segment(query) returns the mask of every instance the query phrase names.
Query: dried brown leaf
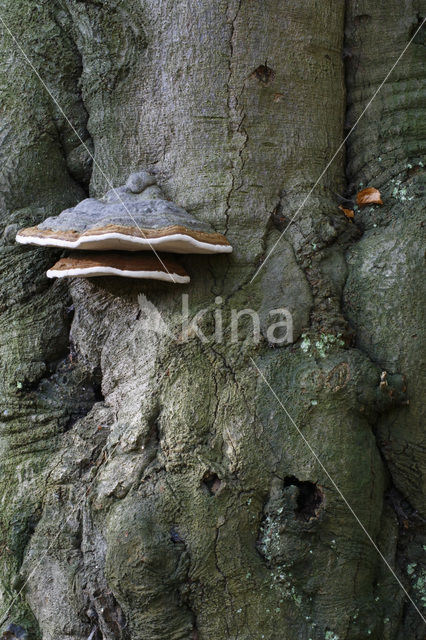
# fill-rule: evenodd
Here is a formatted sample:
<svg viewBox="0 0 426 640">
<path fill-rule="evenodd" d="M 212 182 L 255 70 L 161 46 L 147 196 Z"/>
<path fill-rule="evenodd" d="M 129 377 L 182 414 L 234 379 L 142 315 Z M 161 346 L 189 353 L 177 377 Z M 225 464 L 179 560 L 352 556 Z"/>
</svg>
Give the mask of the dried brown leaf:
<svg viewBox="0 0 426 640">
<path fill-rule="evenodd" d="M 364 189 L 357 193 L 357 202 L 358 206 L 364 206 L 373 204 L 377 204 L 382 205 L 383 203 L 380 192 L 379 190 L 373 187 L 369 187 Z"/>
<path fill-rule="evenodd" d="M 339 209 L 341 209 L 344 213 L 347 218 L 350 219 L 354 218 L 354 211 L 351 209 L 345 208 L 341 205 L 339 205 Z"/>
</svg>

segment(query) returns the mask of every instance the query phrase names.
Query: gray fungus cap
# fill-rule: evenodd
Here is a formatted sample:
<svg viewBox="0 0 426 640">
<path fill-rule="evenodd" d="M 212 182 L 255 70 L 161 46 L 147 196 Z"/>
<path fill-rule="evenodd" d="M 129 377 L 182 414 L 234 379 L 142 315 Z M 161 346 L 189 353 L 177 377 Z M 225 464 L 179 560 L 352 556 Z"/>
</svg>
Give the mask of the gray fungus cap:
<svg viewBox="0 0 426 640">
<path fill-rule="evenodd" d="M 71 208 L 65 210 L 57 216 L 50 217 L 37 226 L 20 230 L 16 237 L 17 243 L 90 250 L 123 250 L 128 251 L 155 250 L 179 253 L 228 253 L 232 251 L 232 247 L 223 235 L 214 231 L 207 223 L 196 219 L 184 209 L 165 198 L 153 175 L 145 171 L 130 175 L 125 185 L 108 191 L 101 199 L 87 198 Z"/>
</svg>

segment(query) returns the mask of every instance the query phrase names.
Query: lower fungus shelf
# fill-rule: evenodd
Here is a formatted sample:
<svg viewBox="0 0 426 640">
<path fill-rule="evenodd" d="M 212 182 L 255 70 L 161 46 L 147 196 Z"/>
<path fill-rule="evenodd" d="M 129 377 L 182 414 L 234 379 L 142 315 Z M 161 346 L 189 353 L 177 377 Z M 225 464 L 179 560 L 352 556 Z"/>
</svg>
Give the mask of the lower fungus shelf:
<svg viewBox="0 0 426 640">
<path fill-rule="evenodd" d="M 66 257 L 60 259 L 46 274 L 48 278 L 80 277 L 115 276 L 140 279 L 150 279 L 183 284 L 190 282 L 190 278 L 182 266 L 167 254 L 157 255 L 121 252 L 90 252 L 79 253 L 75 252 Z"/>
</svg>

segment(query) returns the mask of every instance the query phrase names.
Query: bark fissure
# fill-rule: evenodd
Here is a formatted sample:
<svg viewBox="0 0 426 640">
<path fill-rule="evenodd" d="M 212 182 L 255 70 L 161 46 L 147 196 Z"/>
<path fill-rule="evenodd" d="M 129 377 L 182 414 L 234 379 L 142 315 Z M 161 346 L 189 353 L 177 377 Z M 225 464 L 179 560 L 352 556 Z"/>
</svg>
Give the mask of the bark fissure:
<svg viewBox="0 0 426 640">
<path fill-rule="evenodd" d="M 231 141 L 231 148 L 238 147 L 232 155 L 238 154 L 236 158 L 231 160 L 232 164 L 231 173 L 231 184 L 228 192 L 226 196 L 225 215 L 225 235 L 228 231 L 229 225 L 229 215 L 232 208 L 232 197 L 234 192 L 243 186 L 243 181 L 242 175 L 244 168 L 243 154 L 248 142 L 248 133 L 242 126 L 246 116 L 244 112 L 244 108 L 240 106 L 240 100 L 245 88 L 245 81 L 242 82 L 242 87 L 238 96 L 233 85 L 242 80 L 234 74 L 233 60 L 234 56 L 234 39 L 236 36 L 236 24 L 241 10 L 242 0 L 232 0 L 228 7 L 228 15 L 230 12 L 230 7 L 237 5 L 230 20 L 229 59 L 229 73 L 227 83 L 227 87 L 228 97 L 227 101 L 229 124 L 232 141 L 236 134 L 242 133 L 243 140 L 239 145 Z M 241 182 L 239 186 L 236 186 L 237 175 L 241 175 Z"/>
</svg>

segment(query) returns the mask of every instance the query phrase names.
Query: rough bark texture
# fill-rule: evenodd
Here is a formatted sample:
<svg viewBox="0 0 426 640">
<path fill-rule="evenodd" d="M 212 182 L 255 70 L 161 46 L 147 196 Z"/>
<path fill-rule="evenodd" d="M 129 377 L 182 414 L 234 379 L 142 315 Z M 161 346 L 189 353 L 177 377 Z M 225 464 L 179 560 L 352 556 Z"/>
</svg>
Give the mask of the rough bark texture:
<svg viewBox="0 0 426 640">
<path fill-rule="evenodd" d="M 0 568 L 3 625 L 20 624 L 34 639 L 213 640 L 342 640 L 422 638 L 422 620 L 251 363 L 255 361 L 420 608 L 426 599 L 419 562 L 422 550 L 421 415 L 423 322 L 421 219 L 424 131 L 421 115 L 424 33 L 419 34 L 349 140 L 346 157 L 340 153 L 254 282 L 250 280 L 424 16 L 424 2 L 373 1 L 185 0 L 2 0 L 1 15 L 97 160 L 92 172 L 89 155 L 3 27 L 1 38 L 1 280 L 0 353 L 3 375 L 1 387 Z M 14 245 L 16 228 L 35 225 L 91 194 L 98 196 L 139 168 L 154 169 L 168 197 L 227 236 L 235 250 L 231 256 L 180 258 L 193 281 L 185 288 L 104 278 L 51 283 L 43 275 L 61 252 Z M 270 309 L 285 306 L 294 314 L 293 344 L 273 350 L 264 337 L 260 345 L 236 344 L 214 342 L 215 297 L 221 295 L 224 321 L 229 328 L 230 309 L 256 308 L 264 319 Z M 149 331 L 137 299 L 142 292 L 179 334 L 182 289 L 189 295 L 190 315 L 208 307 L 201 325 L 210 340 L 178 340 Z M 381 189 L 385 205 L 357 212 L 354 225 L 337 208 L 335 193 L 353 196 L 361 183 Z M 384 369 L 388 386 L 379 385 Z"/>
</svg>

